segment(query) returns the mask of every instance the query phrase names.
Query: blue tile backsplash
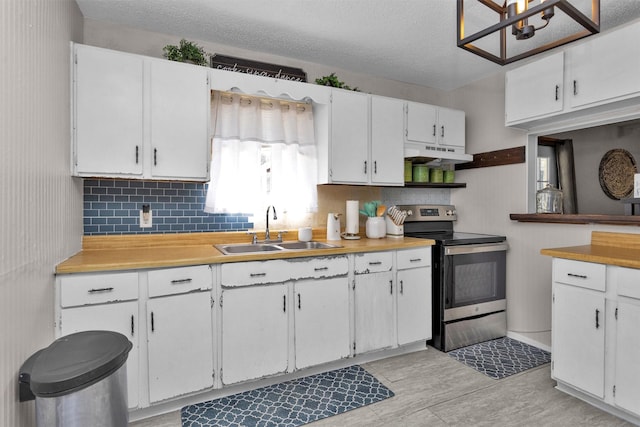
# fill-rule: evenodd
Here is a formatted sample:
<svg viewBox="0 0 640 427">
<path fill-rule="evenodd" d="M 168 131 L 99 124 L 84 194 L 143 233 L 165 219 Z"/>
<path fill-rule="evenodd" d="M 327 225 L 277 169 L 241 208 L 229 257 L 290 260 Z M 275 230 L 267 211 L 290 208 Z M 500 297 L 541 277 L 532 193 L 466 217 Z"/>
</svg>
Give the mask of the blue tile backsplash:
<svg viewBox="0 0 640 427">
<path fill-rule="evenodd" d="M 250 214 L 210 214 L 203 211 L 208 184 L 202 183 L 131 180 L 85 179 L 84 184 L 84 235 L 91 235 L 203 232 L 240 231 L 252 229 L 254 224 L 249 221 Z M 149 204 L 152 211 L 152 228 L 139 228 L 139 214 L 143 204 Z"/>
</svg>

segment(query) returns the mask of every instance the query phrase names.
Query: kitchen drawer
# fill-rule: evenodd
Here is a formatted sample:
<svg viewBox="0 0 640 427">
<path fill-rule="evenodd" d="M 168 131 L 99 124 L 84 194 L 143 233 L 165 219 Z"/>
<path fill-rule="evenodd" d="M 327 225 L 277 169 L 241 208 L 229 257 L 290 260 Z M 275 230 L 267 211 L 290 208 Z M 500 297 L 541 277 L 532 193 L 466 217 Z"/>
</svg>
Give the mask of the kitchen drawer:
<svg viewBox="0 0 640 427">
<path fill-rule="evenodd" d="M 606 265 L 558 258 L 553 258 L 553 281 L 595 290 L 604 292 L 606 285 Z"/>
<path fill-rule="evenodd" d="M 355 274 L 363 274 L 388 271 L 392 270 L 392 252 L 372 252 L 368 253 L 356 254 L 355 259 Z"/>
<path fill-rule="evenodd" d="M 431 265 L 431 247 L 422 247 L 424 248 L 419 248 L 397 251 L 397 269 L 399 270 L 411 268 L 423 267 L 427 267 Z"/>
<path fill-rule="evenodd" d="M 640 269 L 635 269 L 612 266 L 607 267 L 612 270 L 612 275 L 609 277 L 614 277 L 617 284 L 617 295 L 638 299 L 640 299 Z"/>
<path fill-rule="evenodd" d="M 200 290 L 212 289 L 212 277 L 211 268 L 207 265 L 202 266 L 197 266 L 173 268 L 168 269 L 150 270 L 148 276 L 149 297 L 154 297 L 185 293 Z"/>
<path fill-rule="evenodd" d="M 61 305 L 63 307 L 67 307 L 106 303 L 118 301 L 135 300 L 138 298 L 138 272 L 126 272 L 124 273 L 107 273 L 63 275 L 59 276 Z"/>
<path fill-rule="evenodd" d="M 339 276 L 348 274 L 348 260 L 346 256 L 339 256 L 335 257 L 313 257 L 288 260 L 276 260 L 223 264 L 221 268 L 221 285 L 227 287 L 232 287 L 276 283 L 309 278 L 325 278 Z"/>
</svg>

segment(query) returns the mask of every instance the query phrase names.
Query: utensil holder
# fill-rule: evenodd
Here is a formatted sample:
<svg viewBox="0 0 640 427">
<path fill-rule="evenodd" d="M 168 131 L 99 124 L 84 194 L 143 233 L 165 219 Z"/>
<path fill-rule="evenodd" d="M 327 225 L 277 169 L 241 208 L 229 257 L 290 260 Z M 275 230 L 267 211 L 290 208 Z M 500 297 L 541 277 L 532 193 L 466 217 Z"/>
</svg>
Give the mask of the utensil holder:
<svg viewBox="0 0 640 427">
<path fill-rule="evenodd" d="M 367 239 L 368 238 L 372 239 L 377 238 L 381 238 L 385 237 L 386 233 L 386 225 L 384 217 L 369 217 L 366 221 L 365 227 Z"/>
</svg>

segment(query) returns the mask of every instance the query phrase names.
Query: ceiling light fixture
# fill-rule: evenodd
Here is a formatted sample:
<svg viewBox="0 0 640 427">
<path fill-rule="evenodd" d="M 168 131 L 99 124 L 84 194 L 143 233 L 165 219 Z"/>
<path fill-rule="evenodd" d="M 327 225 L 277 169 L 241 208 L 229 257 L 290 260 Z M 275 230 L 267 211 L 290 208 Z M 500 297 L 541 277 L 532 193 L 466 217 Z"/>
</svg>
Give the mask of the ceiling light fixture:
<svg viewBox="0 0 640 427">
<path fill-rule="evenodd" d="M 457 0 L 457 13 L 458 47 L 462 48 L 500 65 L 505 65 L 588 36 L 598 33 L 600 26 L 600 0 L 591 0 L 591 19 L 578 9 L 568 0 L 507 0 L 501 5 L 492 0 L 475 0 L 479 3 L 487 7 L 498 15 L 499 22 L 473 34 L 465 37 L 465 19 L 464 8 L 465 0 Z M 507 37 L 507 28 L 511 26 L 511 33 L 517 41 L 528 40 L 535 35 L 536 31 L 546 27 L 555 14 L 556 8 L 565 14 L 580 26 L 579 30 L 569 35 L 565 35 L 553 41 L 541 40 L 543 44 L 530 48 L 524 52 L 508 53 L 507 45 L 509 41 Z M 480 47 L 475 43 L 499 31 L 499 53 L 495 54 Z M 543 22 L 537 28 L 529 22 L 533 16 Z"/>
</svg>

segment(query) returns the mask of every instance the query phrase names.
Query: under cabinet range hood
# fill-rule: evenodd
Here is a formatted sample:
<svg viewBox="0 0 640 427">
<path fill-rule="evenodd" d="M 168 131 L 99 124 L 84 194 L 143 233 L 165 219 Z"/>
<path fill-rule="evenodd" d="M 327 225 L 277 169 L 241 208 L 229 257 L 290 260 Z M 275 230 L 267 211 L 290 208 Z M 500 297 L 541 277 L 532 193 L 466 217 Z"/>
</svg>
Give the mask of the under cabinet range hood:
<svg viewBox="0 0 640 427">
<path fill-rule="evenodd" d="M 409 143 L 405 142 L 404 147 L 404 155 L 405 159 L 419 160 L 429 165 L 435 166 L 443 164 L 451 164 L 471 162 L 473 158 L 472 154 L 467 154 L 454 149 L 449 149 L 445 147 L 436 147 L 424 144 Z"/>
</svg>

